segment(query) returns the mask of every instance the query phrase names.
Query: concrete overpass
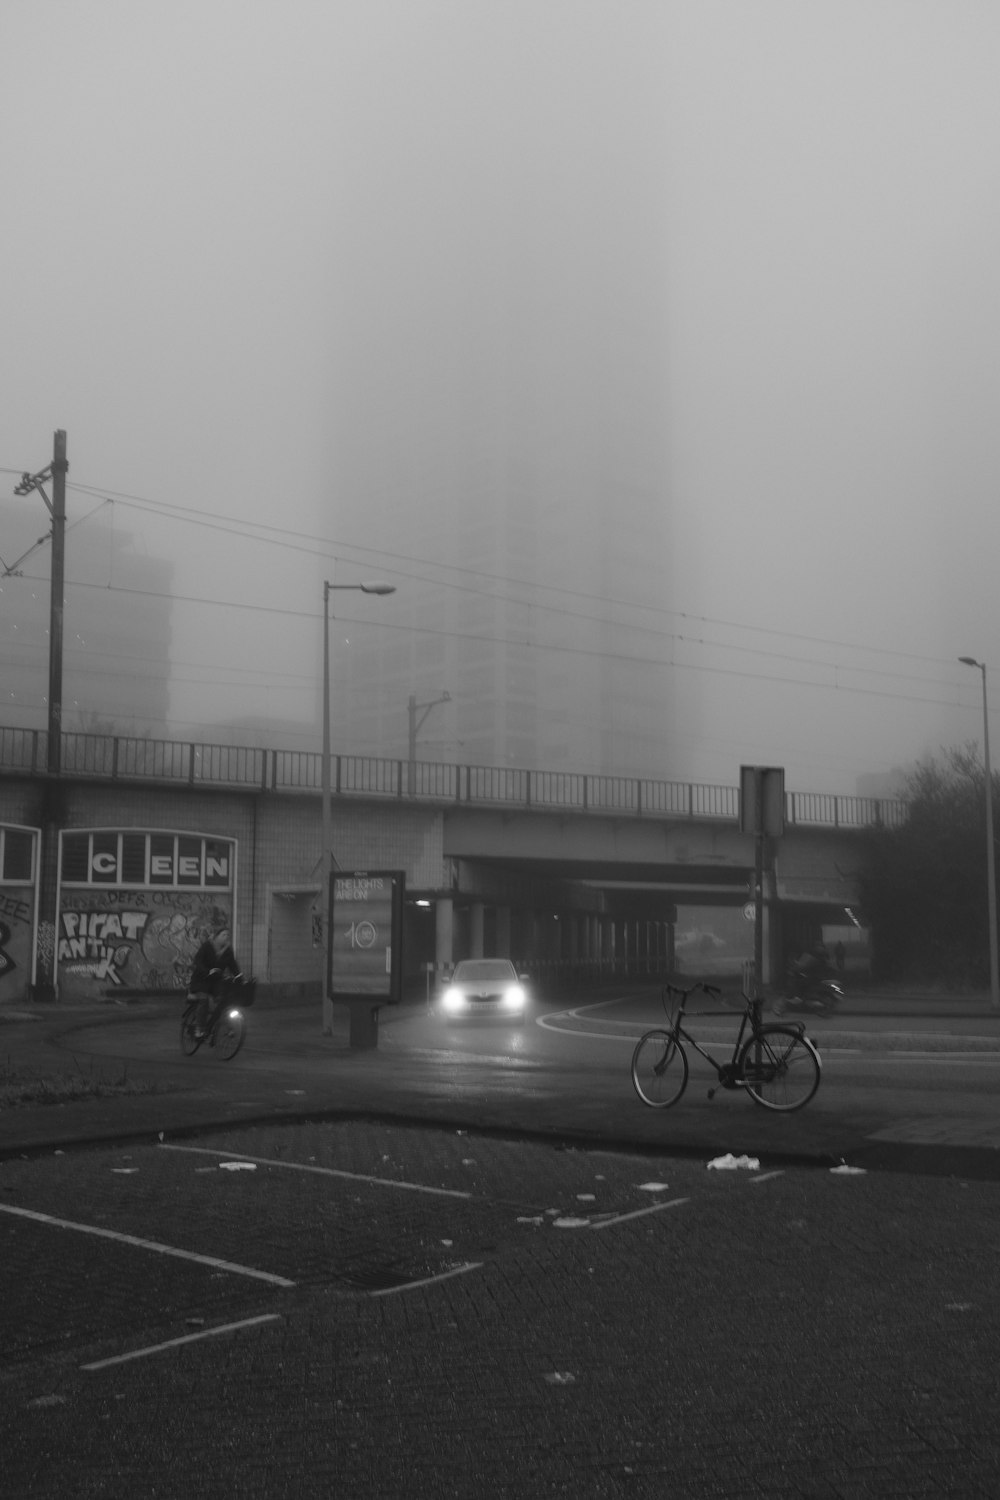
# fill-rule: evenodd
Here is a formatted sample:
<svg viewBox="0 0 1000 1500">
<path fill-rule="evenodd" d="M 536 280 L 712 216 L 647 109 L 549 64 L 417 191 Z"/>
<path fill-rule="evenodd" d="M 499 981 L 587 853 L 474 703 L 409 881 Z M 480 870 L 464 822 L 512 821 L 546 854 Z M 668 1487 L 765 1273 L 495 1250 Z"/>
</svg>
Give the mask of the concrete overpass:
<svg viewBox="0 0 1000 1500">
<path fill-rule="evenodd" d="M 181 948 L 189 930 L 229 904 L 245 965 L 276 984 L 314 984 L 320 976 L 320 755 L 110 736 L 65 734 L 59 776 L 47 773 L 44 732 L 0 728 L 0 901 L 6 914 L 7 977 L 0 959 L 0 1001 L 51 965 L 93 987 L 110 973 L 169 977 L 170 943 L 162 928 L 168 912 Z M 402 869 L 408 893 L 405 945 L 411 977 L 467 953 L 506 952 L 533 968 L 557 972 L 660 971 L 672 965 L 675 908 L 716 905 L 742 908 L 752 893 L 754 839 L 740 832 L 737 786 L 334 756 L 333 761 L 334 859 L 342 869 Z M 862 830 L 905 818 L 903 803 L 816 793 L 786 793 L 786 834 L 767 847 L 765 980 L 776 972 L 786 947 L 857 903 Z M 120 965 L 79 953 L 102 923 L 119 937 Z M 149 914 L 141 947 L 107 914 L 124 909 Z"/>
</svg>

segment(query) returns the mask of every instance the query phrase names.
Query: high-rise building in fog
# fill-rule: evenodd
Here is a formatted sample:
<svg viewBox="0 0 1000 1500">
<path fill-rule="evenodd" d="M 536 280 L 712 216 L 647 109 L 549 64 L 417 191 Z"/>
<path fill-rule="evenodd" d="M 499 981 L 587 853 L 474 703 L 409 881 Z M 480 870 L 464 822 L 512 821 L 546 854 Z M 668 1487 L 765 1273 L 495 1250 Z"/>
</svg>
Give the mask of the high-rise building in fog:
<svg viewBox="0 0 1000 1500">
<path fill-rule="evenodd" d="M 133 536 L 113 523 L 110 514 L 67 527 L 63 635 L 63 726 L 65 730 L 114 729 L 120 733 L 166 733 L 169 703 L 172 565 L 136 550 Z M 3 663 L 0 722 L 35 729 L 47 727 L 49 670 L 50 546 L 48 540 L 23 563 L 22 576 L 0 578 L 0 657 Z M 18 554 L 12 549 L 25 534 L 25 502 L 5 502 L 0 510 L 0 527 L 6 540 L 3 553 L 8 563 Z"/>
<path fill-rule="evenodd" d="M 488 493 L 472 501 L 464 484 L 434 505 L 404 504 L 376 539 L 370 518 L 354 517 L 344 525 L 399 566 L 393 630 L 384 630 L 373 612 L 350 632 L 350 650 L 341 639 L 335 663 L 340 707 L 334 717 L 334 748 L 404 757 L 407 752 L 408 700 L 435 705 L 424 718 L 417 742 L 419 758 L 505 766 L 628 774 L 665 774 L 663 736 L 667 707 L 662 618 L 651 613 L 665 608 L 666 506 L 656 456 L 623 421 L 616 446 L 614 404 L 601 412 L 599 431 L 581 435 L 580 449 L 547 469 L 512 458 L 509 480 L 498 474 Z"/>
<path fill-rule="evenodd" d="M 338 179 L 336 335 L 329 429 L 331 534 L 354 564 L 395 567 L 394 631 L 366 622 L 338 652 L 339 710 L 334 717 L 334 744 L 406 755 L 408 698 L 427 703 L 447 690 L 452 702 L 431 710 L 418 740 L 422 758 L 615 773 L 664 773 L 669 660 L 663 611 L 668 608 L 671 435 L 666 430 L 671 380 L 666 234 L 664 77 L 659 22 L 654 16 L 602 28 L 600 46 L 568 56 L 561 26 L 540 18 L 530 29 L 500 10 L 496 26 L 470 40 L 476 61 L 463 68 L 447 47 L 435 47 L 419 71 L 394 75 L 394 103 L 404 127 L 366 135 L 363 170 Z M 611 94 L 628 103 L 609 110 Z"/>
</svg>

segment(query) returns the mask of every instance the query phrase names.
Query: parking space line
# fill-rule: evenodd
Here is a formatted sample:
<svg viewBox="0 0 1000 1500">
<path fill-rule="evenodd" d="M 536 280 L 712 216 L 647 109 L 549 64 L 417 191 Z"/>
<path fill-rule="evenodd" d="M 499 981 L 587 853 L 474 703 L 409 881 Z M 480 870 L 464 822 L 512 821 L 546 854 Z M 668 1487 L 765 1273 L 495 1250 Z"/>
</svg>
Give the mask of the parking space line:
<svg viewBox="0 0 1000 1500">
<path fill-rule="evenodd" d="M 200 1331 L 105 1359 L 88 1363 L 80 1366 L 81 1370 L 93 1372 L 159 1353 L 168 1349 L 185 1345 L 196 1341 L 237 1331 L 260 1324 L 281 1320 L 281 1314 L 265 1314 Z"/>
<path fill-rule="evenodd" d="M 684 1204 L 690 1201 L 688 1197 L 684 1197 L 655 1204 L 604 1220 L 592 1222 L 590 1227 L 595 1230 L 604 1229 L 634 1219 L 655 1213 Z"/>
<path fill-rule="evenodd" d="M 6 1204 L 0 1202 L 0 1211 L 37 1222 L 102 1238 L 165 1255 L 186 1260 L 286 1288 L 294 1288 L 295 1282 L 275 1274 L 201 1254 L 104 1228 L 61 1219 L 50 1215 Z"/>
<path fill-rule="evenodd" d="M 381 1297 L 400 1293 L 436 1284 L 481 1267 L 483 1263 L 479 1262 L 470 1262 L 450 1269 L 437 1275 L 391 1287 L 374 1289 L 368 1294 L 372 1297 Z"/>
<path fill-rule="evenodd" d="M 469 1192 L 462 1190 L 452 1190 L 406 1181 L 390 1179 L 309 1164 L 209 1148 L 203 1148 L 168 1142 L 160 1142 L 160 1149 L 219 1157 L 277 1168 L 333 1177 L 387 1187 L 468 1201 L 474 1196 Z"/>
</svg>

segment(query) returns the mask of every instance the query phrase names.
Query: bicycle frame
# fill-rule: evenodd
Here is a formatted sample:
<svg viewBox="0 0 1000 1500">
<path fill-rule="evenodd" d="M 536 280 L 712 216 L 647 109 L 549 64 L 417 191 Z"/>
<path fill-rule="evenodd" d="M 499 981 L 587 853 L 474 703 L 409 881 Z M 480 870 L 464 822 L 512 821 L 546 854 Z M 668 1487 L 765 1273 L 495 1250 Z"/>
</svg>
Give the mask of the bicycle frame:
<svg viewBox="0 0 1000 1500">
<path fill-rule="evenodd" d="M 728 1062 L 722 1062 L 693 1036 L 684 1024 L 688 998 L 700 990 L 714 998 L 721 996 L 721 991 L 712 986 L 699 982 L 687 990 L 669 984 L 665 986 L 664 997 L 668 994 L 680 995 L 680 1003 L 666 1029 L 667 1035 L 674 1041 L 682 1040 L 688 1043 L 715 1069 L 719 1082 L 723 1087 L 732 1089 L 747 1086 L 747 1080 L 737 1074 L 737 1062 L 748 1033 L 750 1040 L 761 1029 L 762 1023 L 760 1002 L 743 995 L 744 1004 L 731 1056 Z M 700 1014 L 708 1016 L 731 1016 L 731 1011 L 707 1011 Z M 801 1024 L 787 1029 L 794 1029 L 803 1034 Z"/>
</svg>

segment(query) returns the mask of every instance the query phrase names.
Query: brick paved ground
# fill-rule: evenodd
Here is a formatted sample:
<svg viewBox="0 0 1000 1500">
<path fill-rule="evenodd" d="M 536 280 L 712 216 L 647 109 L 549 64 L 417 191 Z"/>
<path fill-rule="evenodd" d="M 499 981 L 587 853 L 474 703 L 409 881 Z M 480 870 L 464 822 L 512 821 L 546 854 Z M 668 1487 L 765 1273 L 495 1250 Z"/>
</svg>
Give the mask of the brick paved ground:
<svg viewBox="0 0 1000 1500">
<path fill-rule="evenodd" d="M 991 1496 L 1000 1483 L 997 1244 L 1000 1186 L 957 1179 L 797 1170 L 768 1175 L 708 1170 L 705 1161 L 638 1158 L 378 1124 L 286 1124 L 205 1137 L 192 1145 L 471 1193 L 468 1201 L 267 1166 L 229 1173 L 217 1157 L 136 1147 L 0 1165 L 0 1201 L 206 1249 L 298 1280 L 292 1290 L 248 1284 L 229 1274 L 25 1221 L 2 1225 L 7 1363 L 0 1385 L 5 1484 L 17 1496 L 636 1496 Z M 479 1261 L 479 1269 L 379 1297 L 362 1292 L 348 1274 L 390 1246 L 415 1270 Z M 81 1364 L 204 1326 L 265 1312 L 277 1320 L 90 1373 Z M 670 1200 L 674 1207 L 621 1218 Z"/>
</svg>

